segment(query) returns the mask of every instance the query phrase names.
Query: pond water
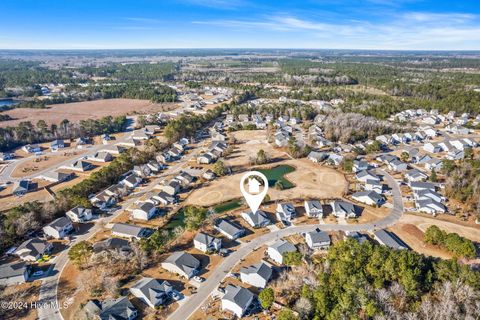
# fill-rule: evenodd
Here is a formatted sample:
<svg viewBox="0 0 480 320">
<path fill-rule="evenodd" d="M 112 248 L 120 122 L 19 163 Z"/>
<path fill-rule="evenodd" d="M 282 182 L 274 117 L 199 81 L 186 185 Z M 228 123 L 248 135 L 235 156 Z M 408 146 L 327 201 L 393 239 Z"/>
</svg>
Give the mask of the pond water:
<svg viewBox="0 0 480 320">
<path fill-rule="evenodd" d="M 281 181 L 285 189 L 294 188 L 292 187 L 296 186 L 283 176 L 289 173 L 295 171 L 295 168 L 291 166 L 287 165 L 281 165 L 268 169 L 259 169 L 258 171 L 262 173 L 267 177 L 269 185 L 269 187 L 273 187 L 277 181 Z"/>
</svg>

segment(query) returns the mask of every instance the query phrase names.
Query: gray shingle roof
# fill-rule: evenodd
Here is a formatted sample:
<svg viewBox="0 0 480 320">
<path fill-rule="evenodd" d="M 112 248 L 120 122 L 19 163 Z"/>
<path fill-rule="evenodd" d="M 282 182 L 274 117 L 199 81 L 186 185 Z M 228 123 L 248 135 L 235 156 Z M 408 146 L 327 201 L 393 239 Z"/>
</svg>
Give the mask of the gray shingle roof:
<svg viewBox="0 0 480 320">
<path fill-rule="evenodd" d="M 240 273 L 247 274 L 257 274 L 261 277 L 267 281 L 271 278 L 273 272 L 271 267 L 264 262 L 262 260 L 262 262 L 246 267 L 241 268 Z"/>
<path fill-rule="evenodd" d="M 201 262 L 193 256 L 190 254 L 184 251 L 178 251 L 180 252 L 175 252 L 168 257 L 165 261 L 167 263 L 171 263 L 175 265 L 180 269 L 184 271 L 186 274 L 190 274 L 192 270 L 197 270 L 201 267 Z"/>
<path fill-rule="evenodd" d="M 230 301 L 239 306 L 244 310 L 248 307 L 249 302 L 253 299 L 254 295 L 249 290 L 239 286 L 229 285 L 226 288 L 226 292 L 222 299 L 222 300 L 226 300 Z"/>
</svg>

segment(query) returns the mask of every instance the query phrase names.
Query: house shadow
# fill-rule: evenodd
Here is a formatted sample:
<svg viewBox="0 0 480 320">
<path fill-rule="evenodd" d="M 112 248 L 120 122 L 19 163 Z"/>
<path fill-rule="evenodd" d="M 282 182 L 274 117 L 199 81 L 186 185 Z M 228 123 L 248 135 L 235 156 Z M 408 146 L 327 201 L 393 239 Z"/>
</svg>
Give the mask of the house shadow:
<svg viewBox="0 0 480 320">
<path fill-rule="evenodd" d="M 53 248 L 51 254 L 54 255 L 59 253 L 63 251 L 69 247 L 64 243 L 62 242 L 53 242 Z"/>
<path fill-rule="evenodd" d="M 74 237 L 82 235 L 87 234 L 89 231 L 94 225 L 94 223 L 92 222 L 89 222 L 85 223 L 80 223 L 76 224 L 75 229 L 75 233 L 72 234 L 73 238 Z"/>
<path fill-rule="evenodd" d="M 364 210 L 364 208 L 356 205 L 352 205 L 354 206 L 354 210 L 357 217 L 361 216 Z"/>
</svg>

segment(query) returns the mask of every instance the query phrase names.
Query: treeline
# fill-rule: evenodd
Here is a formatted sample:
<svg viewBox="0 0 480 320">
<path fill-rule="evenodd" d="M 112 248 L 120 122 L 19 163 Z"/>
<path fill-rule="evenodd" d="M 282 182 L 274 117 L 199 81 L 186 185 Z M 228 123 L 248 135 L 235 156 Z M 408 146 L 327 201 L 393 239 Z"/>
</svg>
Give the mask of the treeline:
<svg viewBox="0 0 480 320">
<path fill-rule="evenodd" d="M 61 123 L 48 125 L 44 120 L 39 120 L 35 126 L 30 121 L 20 122 L 16 127 L 10 127 L 0 128 L 0 151 L 6 151 L 22 145 L 36 143 L 40 143 L 57 139 L 71 139 L 81 137 L 90 137 L 105 133 L 114 133 L 123 131 L 127 124 L 127 118 L 124 116 L 113 117 L 107 116 L 100 119 L 92 119 L 82 120 L 78 123 L 73 123 L 65 118 Z"/>
<path fill-rule="evenodd" d="M 145 82 L 173 80 L 173 76 L 177 72 L 178 68 L 176 64 L 169 62 L 163 63 L 145 63 L 125 64 L 117 63 L 99 67 L 83 67 L 78 70 L 81 72 L 87 74 L 92 77 L 105 77 L 112 78 L 123 81 L 140 81 Z"/>
<path fill-rule="evenodd" d="M 333 111 L 326 114 L 325 118 L 316 124 L 322 128 L 325 138 L 334 142 L 339 141 L 343 143 L 353 143 L 370 139 L 374 139 L 377 135 L 388 134 L 408 130 L 408 127 L 399 126 L 386 121 L 382 121 L 371 117 L 367 117 L 361 114 L 355 113 L 344 113 L 340 111 Z"/>
<path fill-rule="evenodd" d="M 438 226 L 432 225 L 425 230 L 424 238 L 425 242 L 430 244 L 439 246 L 446 249 L 455 256 L 457 257 L 476 258 L 476 249 L 474 243 L 470 240 L 466 238 L 460 236 L 456 233 L 448 233 L 442 230 Z"/>
<path fill-rule="evenodd" d="M 54 201 L 41 203 L 37 201 L 26 203 L 8 210 L 2 214 L 2 219 L 0 219 L 0 253 L 9 247 L 25 239 L 29 233 L 34 231 L 56 218 L 65 214 L 65 212 L 78 205 L 86 207 L 91 207 L 88 196 L 98 192 L 107 187 L 117 182 L 120 176 L 126 172 L 132 169 L 134 165 L 145 163 L 152 159 L 156 148 L 146 148 L 145 152 L 134 148 L 130 148 L 124 153 L 117 157 L 108 165 L 93 173 L 86 179 L 69 188 L 61 190 L 57 195 Z"/>
<path fill-rule="evenodd" d="M 280 300 L 299 314 L 299 319 L 325 319 L 329 320 L 346 319 L 472 319 L 478 316 L 478 295 L 480 287 L 480 273 L 471 270 L 469 266 L 460 264 L 454 260 L 440 260 L 424 256 L 410 250 L 395 250 L 368 242 L 360 243 L 352 239 L 339 242 L 330 248 L 327 255 L 319 259 L 311 258 L 311 254 L 304 253 L 302 263 L 281 274 L 279 278 L 271 284 Z M 468 292 L 465 296 L 462 292 Z"/>
<path fill-rule="evenodd" d="M 455 162 L 448 160 L 443 160 L 443 169 L 442 169 L 446 176 L 445 181 L 445 185 L 446 195 L 463 203 L 479 216 L 480 208 L 480 159 L 465 159 L 456 164 Z"/>
<path fill-rule="evenodd" d="M 222 112 L 228 109 L 230 105 L 224 104 L 223 105 L 214 109 L 208 110 L 206 114 L 199 115 L 193 114 L 183 115 L 177 118 L 172 120 L 165 126 L 164 133 L 169 142 L 173 142 L 185 137 L 189 138 L 194 136 L 198 129 L 199 129 L 220 116 Z"/>
<path fill-rule="evenodd" d="M 140 99 L 149 100 L 153 102 L 175 102 L 177 98 L 177 94 L 175 90 L 167 86 L 163 85 L 131 81 L 130 82 L 99 85 L 92 85 L 87 88 L 87 95 L 92 99 L 102 99 L 121 98 Z"/>
<path fill-rule="evenodd" d="M 288 115 L 289 117 L 293 117 L 297 118 L 301 120 L 312 120 L 318 114 L 313 107 L 309 105 L 299 105 L 292 103 L 285 102 L 287 103 L 281 103 L 263 104 L 255 107 L 245 104 L 237 105 L 231 108 L 229 112 L 235 116 L 242 114 L 248 114 L 250 117 L 254 114 L 259 114 L 264 117 L 271 114 L 274 120 L 283 115 Z"/>
</svg>

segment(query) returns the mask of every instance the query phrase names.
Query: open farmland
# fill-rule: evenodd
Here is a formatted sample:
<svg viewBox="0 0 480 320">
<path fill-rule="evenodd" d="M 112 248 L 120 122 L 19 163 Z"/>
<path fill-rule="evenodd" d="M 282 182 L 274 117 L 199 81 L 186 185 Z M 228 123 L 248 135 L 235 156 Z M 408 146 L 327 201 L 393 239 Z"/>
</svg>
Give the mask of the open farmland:
<svg viewBox="0 0 480 320">
<path fill-rule="evenodd" d="M 103 100 L 90 101 L 71 103 L 52 105 L 45 109 L 18 108 L 2 112 L 2 114 L 10 116 L 13 120 L 0 122 L 0 127 L 14 126 L 21 122 L 28 121 L 34 124 L 43 119 L 49 124 L 58 123 L 67 118 L 70 122 L 79 122 L 80 120 L 101 118 L 107 116 L 117 116 L 135 113 L 139 113 L 143 114 L 170 110 L 176 106 L 172 103 L 164 103 L 160 104 L 151 102 L 147 100 L 125 99 L 107 99 Z"/>
</svg>

